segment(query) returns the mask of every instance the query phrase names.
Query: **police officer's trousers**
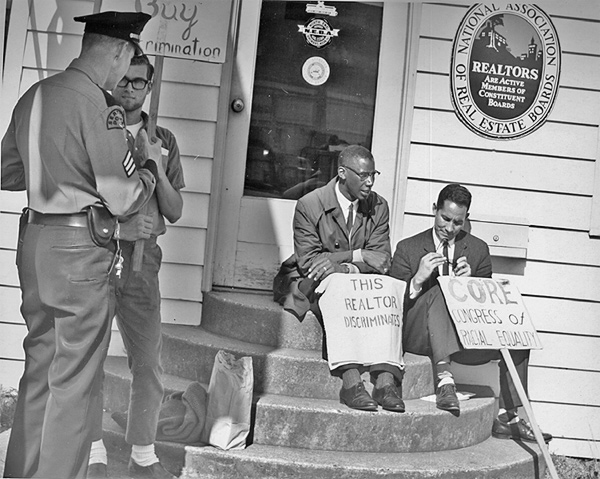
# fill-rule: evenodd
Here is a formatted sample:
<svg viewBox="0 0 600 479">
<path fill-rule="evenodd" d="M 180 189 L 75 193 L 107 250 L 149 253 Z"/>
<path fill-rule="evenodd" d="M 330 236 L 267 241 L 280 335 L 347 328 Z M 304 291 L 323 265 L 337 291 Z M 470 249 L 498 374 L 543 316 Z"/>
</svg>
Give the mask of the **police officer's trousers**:
<svg viewBox="0 0 600 479">
<path fill-rule="evenodd" d="M 102 408 L 101 395 L 102 369 L 110 338 L 110 319 L 114 314 L 114 304 L 109 275 L 114 254 L 109 249 L 96 246 L 92 241 L 87 228 L 28 224 L 22 228 L 17 253 L 17 263 L 22 294 L 21 312 L 27 325 L 28 333 L 23 344 L 25 352 L 25 368 L 20 382 L 17 406 L 7 452 L 4 475 L 8 477 L 85 478 L 92 435 L 92 420 Z"/>
</svg>

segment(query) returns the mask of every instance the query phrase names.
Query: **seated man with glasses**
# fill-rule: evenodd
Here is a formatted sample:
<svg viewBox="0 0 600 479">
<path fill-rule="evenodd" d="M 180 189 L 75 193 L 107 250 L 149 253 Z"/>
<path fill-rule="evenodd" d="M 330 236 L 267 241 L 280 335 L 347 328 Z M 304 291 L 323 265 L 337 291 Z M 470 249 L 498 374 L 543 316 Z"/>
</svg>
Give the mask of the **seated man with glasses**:
<svg viewBox="0 0 600 479">
<path fill-rule="evenodd" d="M 369 150 L 359 145 L 350 145 L 340 152 L 338 163 L 337 176 L 324 186 L 310 192 L 298 200 L 293 221 L 295 254 L 284 262 L 274 282 L 274 299 L 284 304 L 284 308 L 300 319 L 311 309 L 322 323 L 316 290 L 321 281 L 333 273 L 363 273 L 386 274 L 390 266 L 391 252 L 389 233 L 389 209 L 386 200 L 372 190 L 376 175 L 374 158 Z M 351 408 L 374 411 L 379 403 L 385 409 L 402 413 L 405 408 L 401 391 L 402 370 L 397 366 L 382 363 L 368 366 L 353 364 L 337 367 L 331 373 L 342 378 L 343 386 L 340 392 L 340 402 Z M 368 369 L 375 384 L 372 398 L 366 390 L 361 378 L 361 371 Z"/>
<path fill-rule="evenodd" d="M 126 442 L 132 445 L 129 470 L 134 475 L 158 478 L 174 478 L 160 463 L 155 453 L 154 447 L 161 404 L 163 399 L 162 370 L 160 359 L 162 341 L 161 336 L 160 296 L 158 275 L 161 264 L 162 254 L 156 238 L 166 232 L 165 217 L 173 224 L 181 217 L 183 202 L 180 191 L 185 185 L 177 142 L 172 132 L 157 125 L 155 135 L 162 141 L 162 157 L 154 195 L 150 199 L 145 211 L 121 220 L 118 237 L 123 259 L 122 275 L 115 278 L 117 323 L 125 345 L 132 377 L 129 411 L 127 415 L 118 412 L 113 415 L 115 421 L 126 428 Z M 151 90 L 154 70 L 146 55 L 133 58 L 126 74 L 112 91 L 115 101 L 125 109 L 126 121 L 126 135 L 129 149 L 137 166 L 144 161 L 144 153 L 139 148 L 139 132 L 148 128 L 149 117 L 142 109 L 145 101 Z M 102 417 L 95 419 L 95 435 L 89 459 L 88 479 L 95 477 L 106 477 L 107 455 L 102 439 Z M 142 266 L 139 272 L 133 268 L 134 248 L 136 241 L 143 240 Z"/>
</svg>

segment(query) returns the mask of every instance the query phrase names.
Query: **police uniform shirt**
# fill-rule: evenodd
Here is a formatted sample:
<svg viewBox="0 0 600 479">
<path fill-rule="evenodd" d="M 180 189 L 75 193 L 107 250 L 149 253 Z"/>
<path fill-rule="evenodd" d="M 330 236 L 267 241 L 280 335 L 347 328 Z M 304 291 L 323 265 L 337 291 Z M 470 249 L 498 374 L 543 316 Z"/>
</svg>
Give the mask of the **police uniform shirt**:
<svg viewBox="0 0 600 479">
<path fill-rule="evenodd" d="M 115 215 L 126 215 L 137 211 L 150 194 L 141 190 L 153 190 L 155 180 L 149 171 L 137 169 L 128 148 L 124 131 L 124 111 L 114 101 L 111 95 L 98 86 L 103 75 L 96 65 L 76 58 L 65 71 L 36 83 L 24 94 L 15 107 L 9 128 L 2 142 L 2 189 L 21 190 L 27 188 L 29 207 L 41 213 L 72 214 L 80 212 L 90 205 L 104 205 Z"/>
</svg>

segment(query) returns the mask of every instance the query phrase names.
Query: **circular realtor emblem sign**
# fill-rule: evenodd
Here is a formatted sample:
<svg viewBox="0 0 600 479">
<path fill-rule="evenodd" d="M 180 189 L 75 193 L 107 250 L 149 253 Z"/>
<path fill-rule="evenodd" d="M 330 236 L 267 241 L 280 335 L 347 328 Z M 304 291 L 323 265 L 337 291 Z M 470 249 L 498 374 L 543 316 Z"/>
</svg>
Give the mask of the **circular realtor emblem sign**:
<svg viewBox="0 0 600 479">
<path fill-rule="evenodd" d="M 321 57 L 315 56 L 307 59 L 303 65 L 302 70 L 302 74 L 305 81 L 311 85 L 316 86 L 322 85 L 328 80 L 330 73 L 330 67 L 326 60 Z"/>
<path fill-rule="evenodd" d="M 332 28 L 326 19 L 315 17 L 307 21 L 305 25 L 298 25 L 299 32 L 303 34 L 307 43 L 308 44 L 318 49 L 324 48 L 331 43 L 333 37 L 337 37 L 340 30 Z"/>
<path fill-rule="evenodd" d="M 473 5 L 463 19 L 454 40 L 451 61 L 451 96 L 455 112 L 461 121 L 471 130 L 481 136 L 494 139 L 513 139 L 522 137 L 538 129 L 546 120 L 554 104 L 558 90 L 561 62 L 561 53 L 557 33 L 549 17 L 534 4 L 494 3 Z"/>
</svg>

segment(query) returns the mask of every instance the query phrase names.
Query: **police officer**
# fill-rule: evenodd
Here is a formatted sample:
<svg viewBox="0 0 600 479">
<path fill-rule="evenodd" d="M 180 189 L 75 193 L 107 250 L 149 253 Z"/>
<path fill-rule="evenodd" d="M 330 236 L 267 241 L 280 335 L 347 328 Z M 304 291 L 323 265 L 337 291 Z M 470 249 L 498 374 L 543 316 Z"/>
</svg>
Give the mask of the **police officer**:
<svg viewBox="0 0 600 479">
<path fill-rule="evenodd" d="M 5 463 L 4 477 L 85 478 L 91 441 L 91 422 L 87 419 L 102 407 L 101 385 L 103 365 L 110 336 L 110 322 L 114 314 L 114 274 L 119 272 L 119 257 L 111 240 L 113 217 L 136 213 L 153 194 L 161 154 L 160 141 L 151 142 L 144 135 L 140 144 L 146 160 L 141 168 L 137 168 L 129 152 L 124 131 L 124 111 L 105 90 L 113 89 L 126 72 L 135 53 L 140 52 L 139 35 L 150 16 L 142 13 L 106 12 L 74 19 L 86 23 L 81 52 L 65 71 L 36 83 L 21 98 L 14 109 L 10 125 L 2 142 L 1 189 L 27 190 L 28 206 L 22 217 L 17 250 L 17 264 L 22 295 L 21 311 L 29 331 L 24 341 L 25 366 L 19 387 L 19 396 Z M 90 214 L 90 207 L 96 207 L 97 217 Z"/>
</svg>

